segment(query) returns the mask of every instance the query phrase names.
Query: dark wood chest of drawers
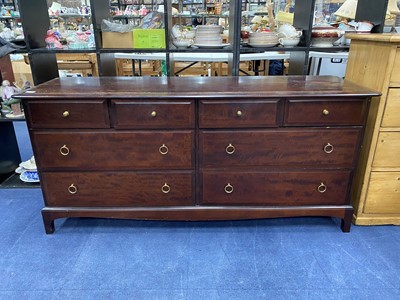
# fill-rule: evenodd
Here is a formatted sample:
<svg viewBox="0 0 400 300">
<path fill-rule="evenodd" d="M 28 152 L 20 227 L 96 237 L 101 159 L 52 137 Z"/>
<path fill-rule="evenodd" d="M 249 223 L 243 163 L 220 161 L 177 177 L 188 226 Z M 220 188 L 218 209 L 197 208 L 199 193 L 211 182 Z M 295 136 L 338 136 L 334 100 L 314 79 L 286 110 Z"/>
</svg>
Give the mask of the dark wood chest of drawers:
<svg viewBox="0 0 400 300">
<path fill-rule="evenodd" d="M 165 220 L 211 220 L 248 219 L 295 216 L 326 216 L 342 218 L 342 231 L 349 231 L 353 209 L 350 204 L 353 173 L 356 167 L 370 100 L 377 93 L 334 77 L 318 77 L 290 76 L 284 77 L 157 78 L 68 78 L 49 81 L 18 97 L 23 100 L 45 201 L 42 213 L 47 234 L 54 232 L 54 219 L 69 217 L 96 217 Z"/>
</svg>

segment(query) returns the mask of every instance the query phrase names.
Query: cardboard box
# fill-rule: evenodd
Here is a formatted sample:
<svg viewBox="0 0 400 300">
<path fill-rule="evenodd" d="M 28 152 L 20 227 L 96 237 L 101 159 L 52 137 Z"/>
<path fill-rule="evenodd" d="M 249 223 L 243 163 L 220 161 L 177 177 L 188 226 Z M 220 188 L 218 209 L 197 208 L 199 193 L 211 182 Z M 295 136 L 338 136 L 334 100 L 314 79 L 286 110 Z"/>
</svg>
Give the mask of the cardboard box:
<svg viewBox="0 0 400 300">
<path fill-rule="evenodd" d="M 134 29 L 133 32 L 133 42 L 134 48 L 141 49 L 165 49 L 166 45 L 165 38 L 165 29 Z"/>
<path fill-rule="evenodd" d="M 30 65 L 28 64 L 23 60 L 19 61 L 12 61 L 12 67 L 16 84 L 20 87 L 22 87 L 25 85 L 26 81 L 29 81 L 32 87 L 34 85 L 31 70 Z"/>
<path fill-rule="evenodd" d="M 122 48 L 127 49 L 125 48 L 132 49 L 133 47 L 133 36 L 132 32 L 121 33 L 117 32 L 102 32 L 102 47 L 105 48 Z"/>
</svg>

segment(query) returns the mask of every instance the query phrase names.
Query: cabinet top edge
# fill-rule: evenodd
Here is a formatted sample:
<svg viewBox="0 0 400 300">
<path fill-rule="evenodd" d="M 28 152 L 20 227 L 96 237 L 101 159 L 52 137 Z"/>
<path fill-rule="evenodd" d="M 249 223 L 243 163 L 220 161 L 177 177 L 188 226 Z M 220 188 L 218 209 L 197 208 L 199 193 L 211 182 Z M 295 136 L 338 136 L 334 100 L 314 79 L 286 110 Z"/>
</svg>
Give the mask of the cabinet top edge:
<svg viewBox="0 0 400 300">
<path fill-rule="evenodd" d="M 115 77 L 87 77 L 57 78 L 41 84 L 22 94 L 14 95 L 15 98 L 24 99 L 66 98 L 70 99 L 83 98 L 153 98 L 157 97 L 166 98 L 211 98 L 227 97 L 237 98 L 250 96 L 255 98 L 288 97 L 303 97 L 307 96 L 326 97 L 338 95 L 345 96 L 379 96 L 380 93 L 334 76 L 235 76 L 233 77 Z"/>
<path fill-rule="evenodd" d="M 353 40 L 357 40 L 368 41 L 377 42 L 396 43 L 400 43 L 400 34 L 388 33 L 346 33 L 346 38 Z"/>
</svg>

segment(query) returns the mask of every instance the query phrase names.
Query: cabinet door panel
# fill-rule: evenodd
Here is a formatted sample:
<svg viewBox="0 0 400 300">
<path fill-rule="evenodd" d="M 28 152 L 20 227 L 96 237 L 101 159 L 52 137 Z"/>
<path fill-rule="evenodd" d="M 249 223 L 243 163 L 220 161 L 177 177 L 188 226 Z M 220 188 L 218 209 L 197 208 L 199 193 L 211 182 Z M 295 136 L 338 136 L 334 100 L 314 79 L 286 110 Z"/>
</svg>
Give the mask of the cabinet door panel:
<svg viewBox="0 0 400 300">
<path fill-rule="evenodd" d="M 284 123 L 286 126 L 295 125 L 362 125 L 365 120 L 367 105 L 365 99 L 356 99 L 352 101 L 341 101 L 337 99 L 333 101 L 325 100 L 289 100 L 286 111 Z"/>
<path fill-rule="evenodd" d="M 160 169 L 188 169 L 193 167 L 193 146 L 194 135 L 191 130 L 185 131 L 126 131 L 116 132 L 111 131 L 41 132 L 34 132 L 32 137 L 36 150 L 40 154 L 37 158 L 38 166 L 44 169 L 59 168 L 71 169 L 102 170 Z"/>
<path fill-rule="evenodd" d="M 347 203 L 348 185 L 350 176 L 350 172 L 338 171 L 319 171 L 311 170 L 307 172 L 298 171 L 294 172 L 229 172 L 205 171 L 202 172 L 202 190 L 201 204 L 230 205 L 275 205 L 279 206 L 300 205 L 341 205 Z"/>
<path fill-rule="evenodd" d="M 108 109 L 106 100 L 95 100 L 91 101 L 83 100 L 72 100 L 64 101 L 31 101 L 26 105 L 29 112 L 28 117 L 28 125 L 33 128 L 110 128 L 110 123 Z"/>
<path fill-rule="evenodd" d="M 103 172 L 79 173 L 73 172 L 69 173 L 49 172 L 45 172 L 41 174 L 41 180 L 47 206 L 101 207 L 134 206 L 160 206 L 183 205 L 193 205 L 193 172 L 170 172 L 144 173 L 122 172 Z"/>
<path fill-rule="evenodd" d="M 113 117 L 114 121 L 114 127 L 118 129 L 127 128 L 137 129 L 144 128 L 152 129 L 153 128 L 160 128 L 164 129 L 169 128 L 194 128 L 194 103 L 190 101 L 135 101 L 113 100 L 112 105 L 114 113 Z"/>
<path fill-rule="evenodd" d="M 271 100 L 257 101 L 200 101 L 199 108 L 199 128 L 226 128 L 249 127 L 274 127 L 278 126 L 278 99 L 269 99 Z"/>
<path fill-rule="evenodd" d="M 361 130 L 357 128 L 351 129 L 314 129 L 294 130 L 223 131 L 210 131 L 204 130 L 200 132 L 200 167 L 225 167 L 232 166 L 236 167 L 259 166 L 276 166 L 299 167 L 309 166 L 333 168 L 336 167 L 352 167 L 355 161 L 355 157 L 357 146 L 359 142 Z"/>
</svg>

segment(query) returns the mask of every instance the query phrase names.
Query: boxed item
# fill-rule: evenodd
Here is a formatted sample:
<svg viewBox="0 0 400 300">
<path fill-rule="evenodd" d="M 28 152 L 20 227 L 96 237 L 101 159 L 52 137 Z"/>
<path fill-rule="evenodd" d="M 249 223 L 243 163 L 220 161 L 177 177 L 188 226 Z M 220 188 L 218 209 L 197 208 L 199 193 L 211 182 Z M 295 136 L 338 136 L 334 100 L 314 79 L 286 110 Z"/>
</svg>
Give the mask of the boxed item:
<svg viewBox="0 0 400 300">
<path fill-rule="evenodd" d="M 133 37 L 132 33 L 133 25 L 129 24 L 124 24 L 114 23 L 106 20 L 102 20 L 101 28 L 102 34 L 102 48 L 126 48 L 133 49 Z"/>
<path fill-rule="evenodd" d="M 166 45 L 165 38 L 165 29 L 134 29 L 133 32 L 133 42 L 134 48 L 143 49 L 165 49 Z"/>
<path fill-rule="evenodd" d="M 133 42 L 133 37 L 132 32 L 102 32 L 102 47 L 105 48 L 128 48 L 132 49 L 134 47 Z"/>
</svg>

